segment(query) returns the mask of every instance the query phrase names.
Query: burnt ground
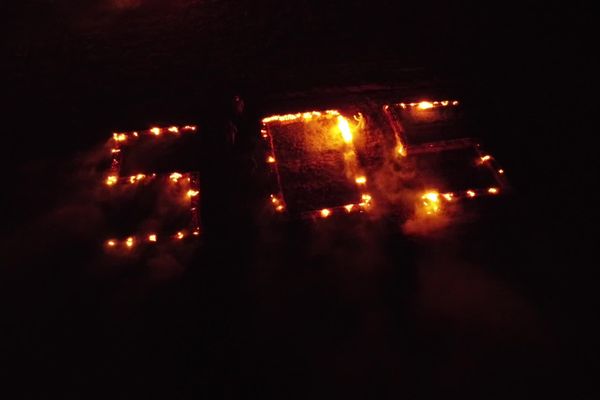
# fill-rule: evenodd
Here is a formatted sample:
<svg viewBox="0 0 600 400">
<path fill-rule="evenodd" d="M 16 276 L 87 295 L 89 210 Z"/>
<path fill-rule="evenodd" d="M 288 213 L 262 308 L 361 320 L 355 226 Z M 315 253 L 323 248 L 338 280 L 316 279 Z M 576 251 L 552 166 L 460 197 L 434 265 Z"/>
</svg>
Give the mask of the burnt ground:
<svg viewBox="0 0 600 400">
<path fill-rule="evenodd" d="M 533 398 L 559 394 L 573 398 L 593 398 L 597 388 L 591 371 L 596 352 L 593 234 L 596 212 L 590 92 L 590 51 L 585 43 L 591 12 L 557 5 L 494 4 L 477 7 L 373 1 L 328 2 L 107 0 L 102 2 L 28 1 L 13 9 L 3 5 L 3 156 L 2 293 L 2 389 L 6 398 L 84 397 L 163 398 L 221 397 L 332 398 L 440 397 Z M 392 88 L 417 96 L 442 91 L 464 100 L 472 116 L 474 129 L 507 171 L 515 193 L 492 204 L 483 204 L 475 216 L 427 238 L 411 238 L 398 234 L 396 221 L 330 221 L 317 225 L 298 223 L 274 224 L 224 217 L 217 235 L 200 243 L 187 263 L 160 255 L 145 263 L 107 261 L 97 243 L 104 222 L 87 189 L 86 154 L 112 132 L 162 124 L 195 122 L 214 133 L 226 118 L 231 94 L 242 93 L 252 115 L 318 103 L 324 99 L 347 98 L 375 87 Z"/>
</svg>

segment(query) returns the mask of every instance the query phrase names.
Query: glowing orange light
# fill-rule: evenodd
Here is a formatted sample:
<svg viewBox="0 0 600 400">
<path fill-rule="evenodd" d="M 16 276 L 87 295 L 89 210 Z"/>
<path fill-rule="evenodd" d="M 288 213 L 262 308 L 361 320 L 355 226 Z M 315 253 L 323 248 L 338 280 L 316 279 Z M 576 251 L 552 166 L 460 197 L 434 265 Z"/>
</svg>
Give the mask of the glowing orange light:
<svg viewBox="0 0 600 400">
<path fill-rule="evenodd" d="M 157 136 L 161 134 L 162 132 L 161 128 L 155 127 L 151 129 L 150 128 L 150 132 Z"/>
<path fill-rule="evenodd" d="M 193 233 L 194 236 L 196 236 L 200 235 L 200 232 L 197 230 L 196 229 Z"/>
<path fill-rule="evenodd" d="M 171 174 L 170 177 L 171 180 L 176 183 L 180 179 L 184 176 L 183 175 L 177 172 L 175 172 Z"/>
<path fill-rule="evenodd" d="M 132 184 L 136 182 L 136 176 L 131 176 L 129 179 L 130 183 L 132 183 Z"/>
<path fill-rule="evenodd" d="M 292 114 L 280 115 L 276 115 L 268 117 L 262 119 L 262 123 L 265 124 L 276 121 L 280 122 L 293 121 L 297 119 L 303 118 L 308 120 L 314 117 L 319 117 L 323 116 L 323 113 L 318 111 L 311 111 L 313 112 L 308 112 Z M 324 114 L 328 117 L 336 116 L 340 113 L 336 110 L 327 110 Z"/>
<path fill-rule="evenodd" d="M 267 159 L 267 163 L 275 163 L 276 161 L 274 157 L 273 156 L 269 156 Z"/>
<path fill-rule="evenodd" d="M 452 105 L 456 106 L 457 105 L 460 103 L 457 101 L 452 101 Z"/>
<path fill-rule="evenodd" d="M 195 126 L 187 125 L 182 128 L 185 130 L 189 130 L 194 131 L 198 128 Z"/>
<path fill-rule="evenodd" d="M 449 103 L 449 101 L 445 100 L 447 101 L 441 101 L 442 106 L 447 106 Z"/>
<path fill-rule="evenodd" d="M 115 141 L 122 142 L 127 140 L 127 135 L 123 133 L 113 133 L 113 137 Z"/>
<path fill-rule="evenodd" d="M 276 211 L 281 212 L 285 211 L 284 210 L 284 206 L 282 205 L 280 205 L 276 207 Z"/>
<path fill-rule="evenodd" d="M 157 240 L 157 235 L 155 234 L 151 234 L 148 236 L 148 240 L 151 242 L 156 242 Z"/>
<path fill-rule="evenodd" d="M 454 194 L 452 193 L 444 193 L 446 194 L 442 194 L 442 198 L 443 197 L 448 201 L 452 201 L 454 197 Z"/>
<path fill-rule="evenodd" d="M 111 153 L 116 154 L 114 153 L 118 153 L 122 150 L 118 149 L 111 149 Z"/>
<path fill-rule="evenodd" d="M 179 131 L 178 127 L 174 126 L 172 126 L 168 128 L 168 131 L 174 133 L 178 133 Z"/>
<path fill-rule="evenodd" d="M 491 158 L 491 156 L 490 155 L 487 155 L 480 157 L 481 163 L 484 163 L 490 160 Z"/>
<path fill-rule="evenodd" d="M 426 101 L 423 101 L 418 104 L 418 108 L 422 110 L 429 109 L 433 108 L 434 106 L 435 105 L 430 102 Z"/>
<path fill-rule="evenodd" d="M 357 177 L 355 181 L 357 182 L 355 183 L 362 185 L 362 184 L 366 184 L 367 180 L 365 176 L 359 176 L 361 177 Z"/>
<path fill-rule="evenodd" d="M 369 205 L 372 199 L 371 195 L 367 194 L 362 194 L 361 199 L 362 199 L 362 203 L 360 203 L 361 206 L 365 206 Z"/>
<path fill-rule="evenodd" d="M 398 143 L 398 145 L 396 149 L 396 152 L 400 155 L 404 157 L 408 154 L 407 153 L 406 149 L 402 143 Z"/>
<path fill-rule="evenodd" d="M 440 203 L 439 193 L 434 191 L 425 193 L 421 197 L 425 210 L 427 214 L 434 214 L 439 212 L 441 208 Z"/>
<path fill-rule="evenodd" d="M 498 172 L 500 174 L 504 174 L 504 170 L 503 169 L 499 169 Z"/>
<path fill-rule="evenodd" d="M 117 183 L 118 179 L 118 177 L 113 175 L 109 176 L 108 176 L 106 180 L 106 184 L 109 186 L 111 186 Z"/>
<path fill-rule="evenodd" d="M 488 193 L 492 194 L 496 194 L 500 191 L 496 188 L 493 187 L 488 189 Z"/>
<path fill-rule="evenodd" d="M 182 239 L 184 238 L 184 233 L 182 232 L 178 232 L 176 235 L 177 239 L 181 240 Z"/>
<path fill-rule="evenodd" d="M 324 218 L 326 218 L 330 216 L 331 212 L 329 209 L 324 209 L 320 211 L 321 216 Z"/>
<path fill-rule="evenodd" d="M 133 134 L 136 138 L 137 137 L 139 136 L 138 132 L 133 132 Z"/>
<path fill-rule="evenodd" d="M 107 243 L 108 246 L 111 247 L 112 247 L 116 246 L 116 244 L 115 240 L 108 240 Z"/>
<path fill-rule="evenodd" d="M 338 123 L 338 127 L 341 131 L 342 137 L 345 143 L 352 143 L 353 139 L 352 133 L 349 126 L 348 121 L 341 115 L 337 117 Z"/>
<path fill-rule="evenodd" d="M 400 106 L 404 109 L 406 109 L 406 104 L 402 103 L 400 103 Z"/>
<path fill-rule="evenodd" d="M 470 190 L 469 190 L 466 192 L 467 196 L 472 198 L 476 196 L 476 193 L 474 191 Z"/>
<path fill-rule="evenodd" d="M 188 190 L 187 195 L 187 196 L 191 198 L 192 197 L 194 197 L 198 195 L 199 193 L 199 191 L 195 190 Z"/>
<path fill-rule="evenodd" d="M 133 247 L 134 243 L 134 239 L 132 237 L 128 237 L 130 238 L 127 238 L 126 242 L 126 246 L 129 248 Z"/>
<path fill-rule="evenodd" d="M 350 204 L 343 207 L 345 208 L 347 212 L 351 212 L 354 206 L 353 204 Z"/>
</svg>

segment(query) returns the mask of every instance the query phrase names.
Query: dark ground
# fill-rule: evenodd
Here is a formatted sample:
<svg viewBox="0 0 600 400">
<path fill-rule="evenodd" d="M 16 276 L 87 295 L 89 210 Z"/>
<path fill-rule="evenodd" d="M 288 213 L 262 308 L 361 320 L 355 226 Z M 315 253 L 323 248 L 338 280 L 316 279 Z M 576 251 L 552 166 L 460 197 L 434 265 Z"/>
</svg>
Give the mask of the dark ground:
<svg viewBox="0 0 600 400">
<path fill-rule="evenodd" d="M 590 30 L 592 12 L 571 6 L 487 4 L 479 7 L 370 1 L 331 2 L 106 0 L 102 1 L 31 1 L 3 12 L 4 43 L 2 67 L 4 104 L 3 187 L 5 217 L 2 226 L 2 339 L 0 346 L 4 398 L 34 397 L 207 398 L 355 398 L 418 397 L 539 398 L 557 394 L 575 399 L 594 398 L 597 390 L 592 367 L 596 358 L 594 244 L 591 234 L 597 212 L 591 117 L 591 49 L 584 41 Z M 443 235 L 417 240 L 391 234 L 385 222 L 364 222 L 350 227 L 335 221 L 313 227 L 304 225 L 245 227 L 226 239 L 203 243 L 189 265 L 159 263 L 151 265 L 103 264 L 93 226 L 102 225 L 102 216 L 79 195 L 84 180 L 73 180 L 76 156 L 104 141 L 110 132 L 163 124 L 196 122 L 217 125 L 231 95 L 240 91 L 253 113 L 278 108 L 280 98 L 302 103 L 293 93 L 329 93 L 372 84 L 402 87 L 418 92 L 442 86 L 468 104 L 487 148 L 501 161 L 516 192 L 495 204 L 473 222 L 455 226 Z"/>
</svg>

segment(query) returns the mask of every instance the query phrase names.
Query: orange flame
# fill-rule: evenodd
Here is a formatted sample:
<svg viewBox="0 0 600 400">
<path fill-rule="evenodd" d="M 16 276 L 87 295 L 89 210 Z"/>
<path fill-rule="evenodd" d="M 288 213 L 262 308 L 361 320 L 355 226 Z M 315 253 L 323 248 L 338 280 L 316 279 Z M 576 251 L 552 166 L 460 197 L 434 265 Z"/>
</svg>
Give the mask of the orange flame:
<svg viewBox="0 0 600 400">
<path fill-rule="evenodd" d="M 472 198 L 476 196 L 476 193 L 474 191 L 470 190 L 469 190 L 466 192 L 467 196 Z"/>
<path fill-rule="evenodd" d="M 422 110 L 430 109 L 434 107 L 434 104 L 430 103 L 432 102 L 424 101 L 423 101 L 418 104 L 418 108 Z"/>
<path fill-rule="evenodd" d="M 162 132 L 162 130 L 161 129 L 157 127 L 154 127 L 150 129 L 150 132 L 157 136 L 161 134 Z"/>
<path fill-rule="evenodd" d="M 107 242 L 107 246 L 111 247 L 115 247 L 116 245 L 116 241 L 111 239 L 112 240 L 108 240 Z"/>
<path fill-rule="evenodd" d="M 178 127 L 174 126 L 172 126 L 168 128 L 168 131 L 174 133 L 178 133 L 179 131 Z"/>
<path fill-rule="evenodd" d="M 117 183 L 118 179 L 118 177 L 113 175 L 107 177 L 106 181 L 105 181 L 108 186 L 111 186 Z"/>
<path fill-rule="evenodd" d="M 353 209 L 354 205 L 353 204 L 349 204 L 345 206 L 344 207 L 349 214 Z"/>
<path fill-rule="evenodd" d="M 440 201 L 440 196 L 438 192 L 432 191 L 424 194 L 420 197 L 423 201 L 424 208 L 427 214 L 431 215 L 432 214 L 437 214 L 441 210 Z"/>
<path fill-rule="evenodd" d="M 115 141 L 120 142 L 126 141 L 127 139 L 127 135 L 123 133 L 113 133 L 113 137 Z"/>
<path fill-rule="evenodd" d="M 196 131 L 197 127 L 192 125 L 187 125 L 182 128 L 185 130 L 187 130 Z"/>
<path fill-rule="evenodd" d="M 499 192 L 498 188 L 492 187 L 488 189 L 488 193 L 493 194 L 498 194 Z"/>
<path fill-rule="evenodd" d="M 361 185 L 366 184 L 367 180 L 365 176 L 360 176 L 358 177 L 357 177 L 355 181 L 356 181 L 357 184 Z"/>
<path fill-rule="evenodd" d="M 185 235 L 184 234 L 184 233 L 180 231 L 180 233 L 179 231 L 176 235 L 177 239 L 181 240 L 182 239 L 183 239 Z"/>
<path fill-rule="evenodd" d="M 330 216 L 331 212 L 329 209 L 322 209 L 320 212 L 321 217 L 326 218 Z"/>
<path fill-rule="evenodd" d="M 128 248 L 132 248 L 134 244 L 134 240 L 133 237 L 130 237 L 126 239 L 126 245 Z"/>
<path fill-rule="evenodd" d="M 500 174 L 504 174 L 504 170 L 503 169 L 499 169 L 498 172 Z"/>
<path fill-rule="evenodd" d="M 191 198 L 192 197 L 194 197 L 198 195 L 199 193 L 199 191 L 195 190 L 188 190 L 187 195 L 187 196 Z"/>
<path fill-rule="evenodd" d="M 170 175 L 170 178 L 173 182 L 177 183 L 179 179 L 180 179 L 184 176 L 183 175 L 177 172 L 175 172 Z"/>
<path fill-rule="evenodd" d="M 275 163 L 276 161 L 276 160 L 273 156 L 269 156 L 267 159 L 267 163 Z"/>
<path fill-rule="evenodd" d="M 345 143 L 352 143 L 353 139 L 352 133 L 349 125 L 347 119 L 340 115 L 337 117 L 338 123 L 338 127 L 341 131 L 342 137 Z"/>
<path fill-rule="evenodd" d="M 151 234 L 148 236 L 148 240 L 151 242 L 156 242 L 157 240 L 157 235 L 155 234 Z"/>
</svg>

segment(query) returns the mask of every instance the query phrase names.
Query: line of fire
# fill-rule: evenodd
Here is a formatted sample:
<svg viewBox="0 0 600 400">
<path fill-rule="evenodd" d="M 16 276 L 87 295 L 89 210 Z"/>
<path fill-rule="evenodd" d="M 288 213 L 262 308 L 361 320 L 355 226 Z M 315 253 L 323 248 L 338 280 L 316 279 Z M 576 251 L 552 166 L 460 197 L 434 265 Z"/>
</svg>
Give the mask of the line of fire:
<svg viewBox="0 0 600 400">
<path fill-rule="evenodd" d="M 403 220 L 414 217 L 433 221 L 455 210 L 457 205 L 467 207 L 478 198 L 500 196 L 510 190 L 504 171 L 494 157 L 483 150 L 477 140 L 464 133 L 462 104 L 457 100 L 421 100 L 390 102 L 266 116 L 259 121 L 258 141 L 270 184 L 270 193 L 265 200 L 270 206 L 272 218 L 310 219 L 315 221 L 334 218 L 362 218 L 373 216 Z M 175 242 L 202 236 L 201 214 L 202 186 L 197 165 L 177 165 L 172 161 L 193 158 L 182 156 L 197 146 L 197 137 L 203 134 L 196 125 L 183 126 L 157 127 L 144 131 L 113 134 L 110 147 L 112 163 L 104 184 L 119 205 L 110 218 L 119 218 L 120 231 L 106 241 L 107 248 L 131 249 L 141 244 L 152 245 L 167 241 Z"/>
</svg>

